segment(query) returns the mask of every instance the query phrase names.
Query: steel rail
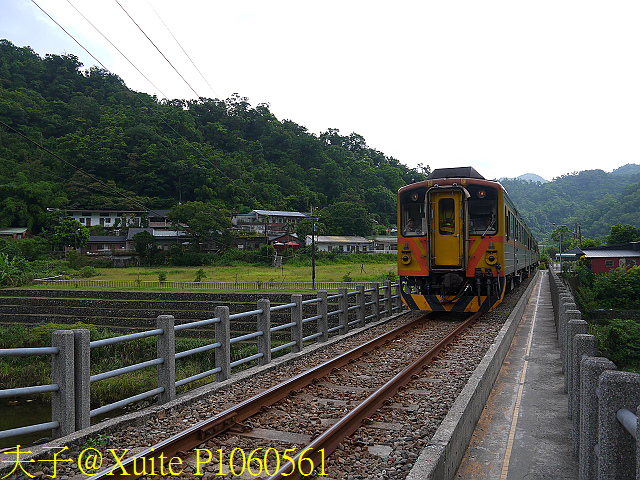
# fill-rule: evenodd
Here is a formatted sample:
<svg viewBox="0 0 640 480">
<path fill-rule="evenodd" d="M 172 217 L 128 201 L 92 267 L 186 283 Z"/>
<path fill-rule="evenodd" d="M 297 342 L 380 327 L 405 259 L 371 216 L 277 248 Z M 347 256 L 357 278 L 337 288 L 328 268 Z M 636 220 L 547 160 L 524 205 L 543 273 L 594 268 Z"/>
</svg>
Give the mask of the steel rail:
<svg viewBox="0 0 640 480">
<path fill-rule="evenodd" d="M 286 478 L 290 480 L 297 480 L 308 476 L 312 472 L 302 473 L 300 468 L 295 467 L 299 462 L 300 457 L 304 455 L 305 460 L 310 460 L 309 465 L 318 465 L 336 449 L 341 442 L 356 431 L 365 419 L 370 417 L 383 406 L 386 401 L 393 396 L 428 364 L 463 331 L 476 321 L 482 312 L 478 312 L 467 319 L 454 330 L 411 365 L 395 376 L 353 409 L 344 417 L 318 437 L 314 441 L 304 448 L 275 474 L 267 480 L 280 480 Z"/>
<path fill-rule="evenodd" d="M 142 464 L 146 460 L 146 465 L 155 464 L 159 470 L 162 461 L 167 462 L 177 454 L 182 454 L 218 435 L 256 414 L 263 408 L 271 405 L 285 398 L 292 392 L 311 384 L 316 379 L 326 376 L 334 370 L 394 339 L 399 337 L 416 326 L 424 320 L 423 316 L 367 342 L 324 363 L 320 364 L 242 402 L 171 437 L 126 459 L 91 476 L 92 480 L 101 478 L 131 480 L 139 478 L 144 475 L 135 473 L 134 462 L 138 461 Z"/>
</svg>

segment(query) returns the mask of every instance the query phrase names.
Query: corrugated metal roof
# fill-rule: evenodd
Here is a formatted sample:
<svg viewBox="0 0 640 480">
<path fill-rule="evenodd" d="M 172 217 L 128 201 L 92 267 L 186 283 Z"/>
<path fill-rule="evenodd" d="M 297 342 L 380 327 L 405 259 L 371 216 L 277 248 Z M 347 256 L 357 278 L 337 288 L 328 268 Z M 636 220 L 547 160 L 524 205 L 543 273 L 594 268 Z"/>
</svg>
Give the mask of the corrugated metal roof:
<svg viewBox="0 0 640 480">
<path fill-rule="evenodd" d="M 585 250 L 584 253 L 587 259 L 594 258 L 621 258 L 636 257 L 640 257 L 640 251 L 628 250 Z"/>
<path fill-rule="evenodd" d="M 23 234 L 27 232 L 28 228 L 26 227 L 7 227 L 3 228 L 0 228 L 0 234 L 12 234 L 10 235 L 17 234 Z"/>
<path fill-rule="evenodd" d="M 325 243 L 370 243 L 373 241 L 361 236 L 325 236 L 319 235 L 321 236 L 316 236 L 316 242 Z M 307 237 L 310 239 L 310 236 Z"/>
<path fill-rule="evenodd" d="M 255 212 L 259 214 L 260 215 L 277 216 L 300 217 L 306 217 L 306 214 L 298 212 L 284 211 L 256 210 L 258 209 L 256 209 L 252 211 Z"/>
</svg>

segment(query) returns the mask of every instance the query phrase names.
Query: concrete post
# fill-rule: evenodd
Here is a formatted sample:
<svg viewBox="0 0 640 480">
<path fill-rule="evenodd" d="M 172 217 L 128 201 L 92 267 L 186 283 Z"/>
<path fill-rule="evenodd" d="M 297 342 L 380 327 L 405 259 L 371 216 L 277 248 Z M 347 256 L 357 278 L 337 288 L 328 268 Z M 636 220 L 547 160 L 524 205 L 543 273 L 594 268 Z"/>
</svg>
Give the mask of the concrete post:
<svg viewBox="0 0 640 480">
<path fill-rule="evenodd" d="M 328 339 L 328 308 L 327 291 L 321 290 L 317 292 L 318 301 L 317 304 L 317 316 L 319 316 L 317 323 L 318 333 L 322 334 L 319 338 L 319 342 L 326 342 Z"/>
<path fill-rule="evenodd" d="M 600 455 L 598 465 L 598 480 L 635 480 L 636 450 L 635 440 L 626 430 L 618 420 L 616 415 L 619 409 L 624 408 L 635 412 L 640 402 L 640 374 L 614 371 L 604 371 L 600 377 L 598 384 L 599 407 L 598 422 L 599 433 L 598 438 Z"/>
<path fill-rule="evenodd" d="M 265 365 L 271 362 L 271 351 L 272 345 L 270 327 L 271 329 L 270 312 L 270 299 L 259 299 L 257 303 L 257 309 L 262 311 L 262 313 L 257 315 L 257 331 L 262 331 L 263 333 L 261 336 L 257 337 L 257 341 L 258 353 L 262 353 L 263 355 L 259 360 L 259 365 Z"/>
<path fill-rule="evenodd" d="M 216 381 L 223 381 L 229 378 L 231 374 L 230 362 L 230 327 L 229 310 L 228 306 L 216 306 L 215 311 L 215 318 L 220 318 L 220 322 L 215 324 L 215 340 L 222 345 L 215 350 L 215 362 L 216 368 L 221 368 L 221 370 L 216 376 Z"/>
<path fill-rule="evenodd" d="M 356 302 L 359 307 L 357 311 L 357 317 L 360 327 L 365 326 L 365 319 L 366 307 L 365 305 L 366 301 L 364 289 L 364 285 L 356 285 Z"/>
<path fill-rule="evenodd" d="M 163 363 L 159 364 L 157 369 L 158 381 L 158 386 L 164 388 L 164 392 L 159 395 L 159 403 L 166 403 L 176 398 L 175 375 L 175 319 L 173 315 L 159 315 L 156 322 L 158 328 L 163 330 L 163 334 L 156 337 L 157 345 L 157 357 L 164 359 Z"/>
<path fill-rule="evenodd" d="M 74 361 L 75 377 L 74 381 L 75 393 L 75 431 L 90 427 L 90 331 L 86 329 L 73 329 L 74 339 Z"/>
<path fill-rule="evenodd" d="M 616 369 L 615 364 L 606 358 L 598 357 L 587 357 L 581 360 L 580 374 L 581 378 L 580 382 L 581 396 L 579 462 L 579 480 L 595 480 L 598 468 L 598 459 L 595 453 L 595 447 L 598 441 L 598 398 L 597 393 L 598 380 L 603 371 Z"/>
<path fill-rule="evenodd" d="M 580 434 L 581 410 L 581 374 L 580 367 L 582 358 L 589 357 L 597 357 L 597 340 L 595 336 L 586 334 L 576 334 L 573 339 L 572 374 L 573 379 L 569 405 L 571 413 L 572 423 L 572 442 L 575 457 L 579 457 Z"/>
<path fill-rule="evenodd" d="M 59 421 L 59 427 L 53 430 L 53 438 L 59 438 L 70 434 L 75 431 L 75 424 L 76 420 L 75 416 L 74 359 L 74 333 L 70 330 L 59 330 L 52 333 L 52 346 L 59 348 L 59 353 L 52 356 L 52 384 L 58 385 L 58 391 L 52 392 L 52 421 Z"/>
<path fill-rule="evenodd" d="M 399 281 L 396 285 L 396 290 L 395 294 L 396 298 L 396 306 L 399 312 L 402 311 L 403 301 L 402 303 L 401 292 L 401 285 Z"/>
<path fill-rule="evenodd" d="M 391 297 L 392 297 L 391 280 L 384 280 L 384 308 L 387 318 L 393 314 Z"/>
<path fill-rule="evenodd" d="M 373 303 L 372 307 L 373 321 L 376 322 L 380 320 L 380 292 L 379 287 L 380 287 L 379 283 L 372 283 L 371 287 L 373 290 L 371 296 L 371 300 Z"/>
<path fill-rule="evenodd" d="M 348 312 L 348 289 L 345 287 L 340 287 L 338 291 L 340 296 L 338 300 L 338 309 L 342 312 L 338 314 L 338 319 L 340 327 L 340 334 L 347 334 L 349 329 L 348 325 L 348 321 L 349 317 Z"/>
<path fill-rule="evenodd" d="M 573 411 L 571 407 L 572 403 L 573 386 L 574 378 L 573 370 L 574 358 L 573 340 L 575 335 L 580 334 L 586 334 L 588 329 L 588 323 L 580 318 L 580 312 L 576 310 L 566 312 L 568 316 L 567 333 L 567 371 L 565 378 L 565 389 L 568 394 L 568 417 L 572 419 Z M 575 318 L 576 312 L 578 316 Z"/>
<path fill-rule="evenodd" d="M 302 298 L 302 294 L 292 294 L 291 303 L 295 303 L 295 306 L 291 308 L 291 323 L 295 323 L 291 328 L 291 341 L 297 343 L 291 348 L 292 352 L 300 352 L 303 348 L 303 325 L 302 321 L 303 317 Z"/>
</svg>

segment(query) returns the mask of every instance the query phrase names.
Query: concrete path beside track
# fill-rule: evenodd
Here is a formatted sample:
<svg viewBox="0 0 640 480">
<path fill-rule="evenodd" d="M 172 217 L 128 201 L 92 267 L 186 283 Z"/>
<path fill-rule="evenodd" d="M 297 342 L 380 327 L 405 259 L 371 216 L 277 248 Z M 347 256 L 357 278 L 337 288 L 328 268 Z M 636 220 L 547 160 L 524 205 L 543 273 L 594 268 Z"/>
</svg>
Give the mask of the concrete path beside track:
<svg viewBox="0 0 640 480">
<path fill-rule="evenodd" d="M 572 452 L 571 437 L 571 424 L 568 418 L 568 400 L 564 390 L 564 381 L 551 299 L 548 273 L 544 272 L 538 280 L 510 348 L 456 476 L 461 479 L 532 480 L 548 479 L 559 480 L 573 480 L 578 478 L 578 463 Z"/>
</svg>

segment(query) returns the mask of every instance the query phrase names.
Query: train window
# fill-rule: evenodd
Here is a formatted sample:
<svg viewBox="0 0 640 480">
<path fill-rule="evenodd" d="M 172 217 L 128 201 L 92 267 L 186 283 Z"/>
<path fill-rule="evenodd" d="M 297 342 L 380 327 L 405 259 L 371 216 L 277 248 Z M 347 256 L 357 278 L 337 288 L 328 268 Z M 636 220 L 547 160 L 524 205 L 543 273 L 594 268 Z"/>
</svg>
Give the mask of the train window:
<svg viewBox="0 0 640 480">
<path fill-rule="evenodd" d="M 422 188 L 402 193 L 400 197 L 401 215 L 401 231 L 404 236 L 417 236 L 424 235 L 426 232 L 425 199 L 426 188 Z"/>
<path fill-rule="evenodd" d="M 507 239 L 507 242 L 510 238 L 510 234 L 509 230 L 511 222 L 510 219 L 510 212 L 505 207 L 505 220 L 506 224 L 505 231 Z"/>
<path fill-rule="evenodd" d="M 439 233 L 442 235 L 453 235 L 455 230 L 455 208 L 454 199 L 450 198 L 444 198 L 439 200 L 438 207 L 439 223 L 438 221 L 439 229 Z"/>
<path fill-rule="evenodd" d="M 498 225 L 498 220 L 497 216 L 498 208 L 498 193 L 496 189 L 480 185 L 468 185 L 467 189 L 470 195 L 468 199 L 469 225 L 469 235 L 493 235 L 497 233 Z"/>
</svg>

